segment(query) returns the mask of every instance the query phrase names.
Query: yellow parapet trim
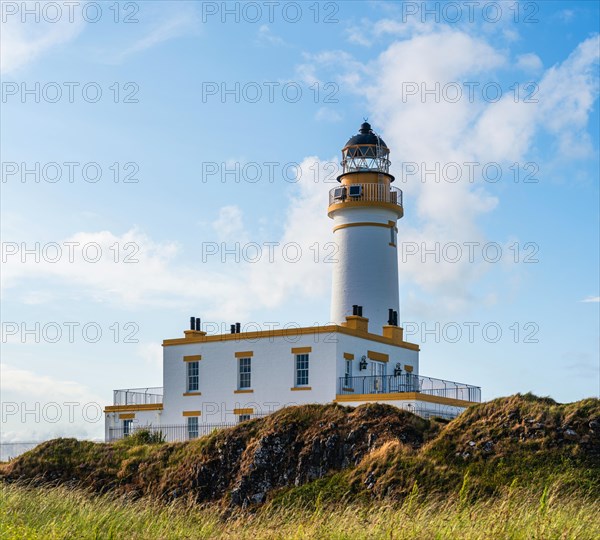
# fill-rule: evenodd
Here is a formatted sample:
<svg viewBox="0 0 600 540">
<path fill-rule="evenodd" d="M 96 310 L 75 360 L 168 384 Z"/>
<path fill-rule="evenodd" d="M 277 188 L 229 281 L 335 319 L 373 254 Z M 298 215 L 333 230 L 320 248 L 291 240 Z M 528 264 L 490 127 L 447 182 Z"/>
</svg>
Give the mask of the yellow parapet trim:
<svg viewBox="0 0 600 540">
<path fill-rule="evenodd" d="M 400 393 L 386 393 L 364 394 L 340 394 L 336 395 L 335 402 L 354 402 L 387 401 L 392 401 L 413 400 L 439 404 L 466 407 L 470 406 L 477 403 L 464 400 L 449 398 L 416 392 L 402 392 Z"/>
<path fill-rule="evenodd" d="M 348 353 L 343 353 L 343 355 L 344 359 L 349 360 L 353 360 L 354 358 L 354 354 Z"/>
<path fill-rule="evenodd" d="M 389 362 L 389 356 L 388 354 L 380 353 L 374 351 L 368 350 L 367 353 L 368 358 L 372 360 L 383 362 Z"/>
<path fill-rule="evenodd" d="M 187 417 L 192 417 L 201 416 L 201 411 L 197 410 L 198 411 L 184 411 L 182 412 L 182 416 Z"/>
<path fill-rule="evenodd" d="M 387 228 L 391 228 L 391 226 L 387 224 L 378 222 L 355 222 L 353 223 L 341 224 L 334 227 L 332 232 L 342 229 L 351 227 L 364 226 L 373 226 Z"/>
<path fill-rule="evenodd" d="M 150 404 L 128 405 L 120 405 L 106 406 L 104 411 L 105 413 L 112 412 L 121 412 L 157 410 L 163 410 L 163 403 L 158 404 Z"/>
<path fill-rule="evenodd" d="M 365 317 L 353 315 L 345 316 L 346 322 L 341 324 L 345 327 L 351 330 L 364 333 L 368 333 L 368 327 L 369 319 Z"/>
<path fill-rule="evenodd" d="M 312 352 L 312 347 L 298 347 L 296 348 L 292 348 L 291 350 L 292 354 L 307 354 Z"/>
<path fill-rule="evenodd" d="M 123 414 L 119 414 L 119 418 L 120 420 L 133 419 L 135 418 L 135 413 L 125 413 Z"/>
<path fill-rule="evenodd" d="M 264 338 L 271 339 L 277 337 L 305 336 L 319 334 L 330 334 L 339 333 L 407 349 L 418 351 L 420 350 L 418 345 L 400 340 L 366 332 L 338 325 L 327 325 L 323 326 L 318 326 L 298 328 L 292 328 L 249 332 L 234 334 L 229 333 L 225 334 L 194 336 L 193 338 L 183 338 L 167 339 L 163 341 L 163 346 L 169 346 L 186 345 L 194 343 L 207 343 L 225 341 L 240 341 L 244 340 L 249 341 Z"/>
<path fill-rule="evenodd" d="M 202 355 L 189 355 L 187 356 L 183 356 L 183 361 L 186 362 L 200 361 L 202 359 Z"/>
<path fill-rule="evenodd" d="M 291 387 L 290 390 L 293 391 L 308 391 L 312 390 L 312 387 L 308 386 L 303 386 L 305 387 Z"/>
<path fill-rule="evenodd" d="M 413 371 L 413 366 L 409 365 L 404 365 L 405 372 L 406 371 L 410 373 L 414 372 Z"/>
<path fill-rule="evenodd" d="M 253 414 L 254 410 L 253 408 L 235 408 L 233 412 L 237 415 L 249 414 Z"/>
<path fill-rule="evenodd" d="M 390 325 L 384 325 L 382 328 L 383 332 L 383 336 L 391 340 L 396 343 L 403 342 L 403 328 L 401 327 Z"/>
<path fill-rule="evenodd" d="M 202 335 L 206 335 L 206 332 L 193 330 L 187 330 L 183 333 L 187 336 Z"/>
<path fill-rule="evenodd" d="M 235 354 L 235 358 L 248 358 L 253 356 L 253 351 L 243 351 L 241 352 L 236 352 Z"/>
</svg>

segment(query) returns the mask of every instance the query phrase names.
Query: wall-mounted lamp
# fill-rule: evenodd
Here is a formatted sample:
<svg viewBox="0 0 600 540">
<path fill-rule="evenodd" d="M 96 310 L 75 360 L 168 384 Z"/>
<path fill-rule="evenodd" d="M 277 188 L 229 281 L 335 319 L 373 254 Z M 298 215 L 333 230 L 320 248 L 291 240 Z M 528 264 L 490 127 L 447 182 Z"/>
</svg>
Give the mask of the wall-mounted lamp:
<svg viewBox="0 0 600 540">
<path fill-rule="evenodd" d="M 394 372 L 394 376 L 400 376 L 402 373 L 401 365 L 402 364 L 398 363 L 395 365 Z"/>
<path fill-rule="evenodd" d="M 366 356 L 362 356 L 359 365 L 359 370 L 362 371 L 367 369 L 367 363 Z"/>
</svg>

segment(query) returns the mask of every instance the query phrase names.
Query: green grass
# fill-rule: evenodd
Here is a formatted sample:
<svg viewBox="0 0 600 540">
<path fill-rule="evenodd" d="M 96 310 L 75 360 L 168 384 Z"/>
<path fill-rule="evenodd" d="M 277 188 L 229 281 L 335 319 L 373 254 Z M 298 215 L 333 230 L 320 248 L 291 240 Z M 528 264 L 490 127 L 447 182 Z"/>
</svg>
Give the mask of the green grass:
<svg viewBox="0 0 600 540">
<path fill-rule="evenodd" d="M 169 505 L 144 499 L 135 501 L 107 496 L 93 496 L 81 491 L 65 488 L 32 488 L 3 483 L 0 487 L 0 539 L 186 539 L 356 539 L 477 539 L 488 540 L 509 538 L 517 540 L 588 539 L 600 538 L 600 523 L 597 503 L 577 495 L 567 495 L 558 484 L 540 491 L 514 487 L 505 489 L 500 496 L 471 502 L 462 495 L 440 498 L 424 496 L 416 485 L 402 504 L 395 503 L 356 501 L 345 504 L 328 504 L 319 495 L 306 507 L 286 505 L 283 499 L 275 500 L 254 513 L 241 513 L 225 516 L 222 507 L 187 505 L 181 502 Z"/>
</svg>

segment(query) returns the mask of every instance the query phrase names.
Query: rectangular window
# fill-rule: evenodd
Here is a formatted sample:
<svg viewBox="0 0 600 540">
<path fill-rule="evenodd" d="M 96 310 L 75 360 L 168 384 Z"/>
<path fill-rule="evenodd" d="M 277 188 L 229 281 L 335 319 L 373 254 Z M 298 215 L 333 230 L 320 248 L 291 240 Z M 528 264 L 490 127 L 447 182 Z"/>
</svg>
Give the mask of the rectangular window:
<svg viewBox="0 0 600 540">
<path fill-rule="evenodd" d="M 309 384 L 309 354 L 296 354 L 295 379 L 295 386 L 305 386 Z"/>
<path fill-rule="evenodd" d="M 132 430 L 132 426 L 133 420 L 129 419 L 125 419 L 123 422 L 123 433 L 124 437 L 128 437 L 131 434 Z"/>
<path fill-rule="evenodd" d="M 198 360 L 193 362 L 187 362 L 187 384 L 186 391 L 188 392 L 199 391 L 199 364 Z"/>
<path fill-rule="evenodd" d="M 199 431 L 199 420 L 197 416 L 195 417 L 188 417 L 187 420 L 188 439 L 193 439 L 198 437 Z"/>
<path fill-rule="evenodd" d="M 396 232 L 395 227 L 392 226 L 390 229 L 391 236 L 390 241 L 390 243 L 395 245 L 396 243 Z"/>
<path fill-rule="evenodd" d="M 345 362 L 345 381 L 344 383 L 347 388 L 351 388 L 352 382 L 352 362 L 354 361 L 346 359 Z"/>
<path fill-rule="evenodd" d="M 386 393 L 386 364 L 382 362 L 376 361 L 372 361 L 371 366 L 371 379 L 373 388 L 371 393 Z"/>
<path fill-rule="evenodd" d="M 250 414 L 243 414 L 238 416 L 238 422 L 242 422 L 248 420 L 250 420 Z"/>
<path fill-rule="evenodd" d="M 239 389 L 247 389 L 251 388 L 251 358 L 239 358 L 239 372 L 238 385 Z"/>
</svg>

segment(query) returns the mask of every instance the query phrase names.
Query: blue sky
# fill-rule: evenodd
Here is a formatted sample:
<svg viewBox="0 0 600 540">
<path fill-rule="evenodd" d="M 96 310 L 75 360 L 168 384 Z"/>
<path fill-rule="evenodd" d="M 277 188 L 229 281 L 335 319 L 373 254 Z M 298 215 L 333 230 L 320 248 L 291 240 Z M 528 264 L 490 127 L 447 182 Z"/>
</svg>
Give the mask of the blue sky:
<svg viewBox="0 0 600 540">
<path fill-rule="evenodd" d="M 598 2 L 482 2 L 470 18 L 464 2 L 461 16 L 435 3 L 354 2 L 280 3 L 270 17 L 268 3 L 122 2 L 116 14 L 112 2 L 76 6 L 71 23 L 66 7 L 59 15 L 34 2 L 26 5 L 41 16 L 24 15 L 22 2 L 3 2 L 2 55 L 2 401 L 13 404 L 3 409 L 4 439 L 38 439 L 57 434 L 102 437 L 102 421 L 65 420 L 65 402 L 109 404 L 112 389 L 161 385 L 161 340 L 180 336 L 192 314 L 211 324 L 325 324 L 329 317 L 331 221 L 326 217 L 327 192 L 335 186 L 334 170 L 341 148 L 366 117 L 391 147 L 392 171 L 405 196 L 405 217 L 399 222 L 401 318 L 410 340 L 421 344 L 421 374 L 481 385 L 485 399 L 527 390 L 567 402 L 599 394 L 598 82 Z M 437 166 L 459 165 L 463 177 L 421 175 Z M 56 423 L 48 422 L 48 403 L 59 403 L 62 416 Z M 82 252 L 79 246 L 101 246 L 101 259 Z M 103 331 L 97 342 L 80 328 Z M 38 162 L 40 172 L 20 177 L 24 165 L 33 170 Z M 65 242 L 78 242 L 71 262 Z M 272 263 L 267 255 L 267 243 L 276 243 Z M 464 163 L 476 163 L 471 182 Z M 461 100 L 442 91 L 462 90 Z M 283 248 L 302 249 L 299 259 Z M 490 180 L 495 169 L 503 171 L 499 181 Z M 72 183 L 65 163 L 74 163 Z M 40 253 L 24 257 L 23 247 Z M 224 248 L 241 254 L 223 256 Z M 263 247 L 257 258 L 253 242 Z"/>
</svg>

